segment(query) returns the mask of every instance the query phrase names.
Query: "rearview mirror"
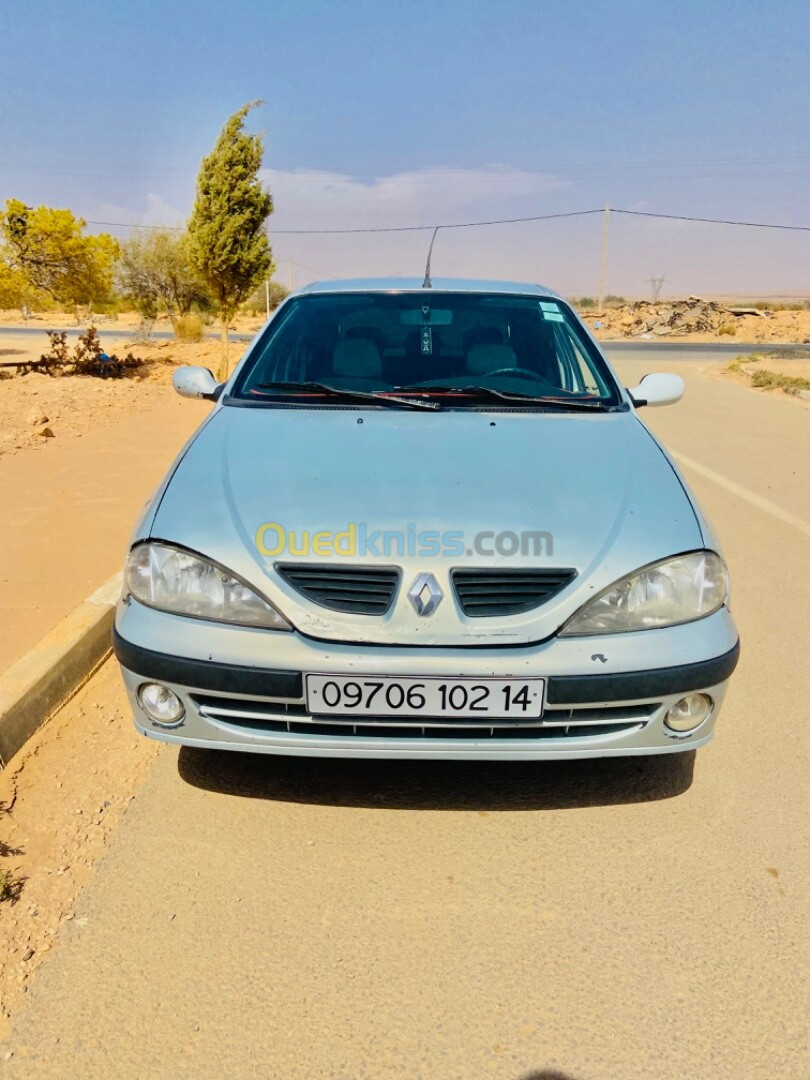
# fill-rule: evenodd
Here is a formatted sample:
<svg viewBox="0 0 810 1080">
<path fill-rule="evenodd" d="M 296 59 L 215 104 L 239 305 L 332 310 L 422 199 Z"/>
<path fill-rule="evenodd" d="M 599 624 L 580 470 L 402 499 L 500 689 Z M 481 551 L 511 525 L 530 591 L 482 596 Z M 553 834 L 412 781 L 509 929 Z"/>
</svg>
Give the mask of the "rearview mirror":
<svg viewBox="0 0 810 1080">
<path fill-rule="evenodd" d="M 684 380 L 679 376 L 674 374 L 660 373 L 652 373 L 644 376 L 638 385 L 627 390 L 635 407 L 648 406 L 661 406 L 675 403 L 682 398 L 685 388 Z"/>
<path fill-rule="evenodd" d="M 447 326 L 453 323 L 453 311 L 448 309 L 434 309 L 425 304 L 419 309 L 404 309 L 400 315 L 400 324 L 408 326 Z"/>
<path fill-rule="evenodd" d="M 209 369 L 199 366 L 184 366 L 177 369 L 172 376 L 172 383 L 175 390 L 180 396 L 196 399 L 216 400 L 221 386 L 216 380 Z"/>
</svg>

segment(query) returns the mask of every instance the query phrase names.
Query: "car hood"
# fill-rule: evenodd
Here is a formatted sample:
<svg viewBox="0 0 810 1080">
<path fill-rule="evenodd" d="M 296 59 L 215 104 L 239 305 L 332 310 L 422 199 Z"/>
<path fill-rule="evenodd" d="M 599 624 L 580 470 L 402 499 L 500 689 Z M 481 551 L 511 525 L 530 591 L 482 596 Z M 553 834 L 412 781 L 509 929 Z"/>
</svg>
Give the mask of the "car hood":
<svg viewBox="0 0 810 1080">
<path fill-rule="evenodd" d="M 228 567 L 272 601 L 302 633 L 325 640 L 423 645 L 489 645 L 539 641 L 552 635 L 588 598 L 637 567 L 703 545 L 697 517 L 672 464 L 634 413 L 558 413 L 494 411 L 420 411 L 331 408 L 263 408 L 221 405 L 186 449 L 141 533 L 183 545 Z M 573 568 L 577 577 L 557 595 L 532 611 L 504 617 L 465 617 L 455 598 L 449 576 L 452 568 L 524 568 Z M 396 567 L 402 573 L 398 593 L 388 613 L 378 616 L 332 611 L 307 599 L 278 574 L 278 563 Z M 431 617 L 419 617 L 406 595 L 414 580 L 420 573 L 433 572 L 445 597 Z M 355 525 L 355 553 L 325 556 L 311 551 L 315 533 L 346 534 Z M 270 523 L 294 535 L 295 550 L 262 555 L 256 534 Z M 425 554 L 420 532 L 439 534 L 440 554 Z M 507 554 L 524 532 L 544 534 L 524 541 L 525 553 Z M 262 533 L 267 551 L 276 549 L 279 530 Z M 357 551 L 363 528 L 372 547 Z"/>
</svg>

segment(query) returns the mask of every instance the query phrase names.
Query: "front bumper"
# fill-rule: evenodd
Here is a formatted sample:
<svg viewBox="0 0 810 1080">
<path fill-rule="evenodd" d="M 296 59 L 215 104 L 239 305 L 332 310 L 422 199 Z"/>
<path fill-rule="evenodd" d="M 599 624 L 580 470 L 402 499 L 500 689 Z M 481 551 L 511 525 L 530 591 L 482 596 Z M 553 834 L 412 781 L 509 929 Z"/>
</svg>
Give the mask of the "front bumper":
<svg viewBox="0 0 810 1080">
<path fill-rule="evenodd" d="M 697 748 L 710 741 L 728 681 L 740 652 L 736 629 L 727 610 L 686 626 L 599 638 L 554 639 L 534 646 L 495 648 L 406 648 L 325 644 L 298 634 L 231 627 L 160 613 L 130 601 L 119 604 L 114 642 L 138 730 L 149 736 L 176 744 L 278 754 L 391 758 L 502 759 L 544 759 L 657 754 Z M 487 725 L 396 718 L 314 717 L 306 712 L 302 674 L 310 671 L 374 675 L 513 677 L 546 676 L 547 704 L 543 719 L 531 725 L 491 721 Z M 146 680 L 165 683 L 181 698 L 186 712 L 180 726 L 167 728 L 150 721 L 138 703 L 137 690 Z M 664 715 L 686 692 L 706 692 L 715 703 L 711 716 L 691 734 L 678 736 L 664 728 Z"/>
</svg>

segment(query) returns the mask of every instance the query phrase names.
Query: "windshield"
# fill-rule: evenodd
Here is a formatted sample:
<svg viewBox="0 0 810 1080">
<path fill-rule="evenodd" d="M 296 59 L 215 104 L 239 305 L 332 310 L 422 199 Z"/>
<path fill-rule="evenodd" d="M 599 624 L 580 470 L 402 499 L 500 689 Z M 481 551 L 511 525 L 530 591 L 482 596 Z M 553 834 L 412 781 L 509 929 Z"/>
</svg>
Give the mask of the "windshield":
<svg viewBox="0 0 810 1080">
<path fill-rule="evenodd" d="M 327 390 L 349 391 L 357 395 L 372 394 L 441 400 L 445 407 L 461 408 L 510 397 L 614 405 L 621 403 L 618 389 L 599 353 L 564 302 L 528 296 L 426 290 L 422 293 L 328 293 L 292 298 L 267 327 L 237 379 L 232 397 L 257 401 L 305 397 L 311 403 L 328 402 Z M 307 383 L 317 384 L 307 393 Z"/>
</svg>

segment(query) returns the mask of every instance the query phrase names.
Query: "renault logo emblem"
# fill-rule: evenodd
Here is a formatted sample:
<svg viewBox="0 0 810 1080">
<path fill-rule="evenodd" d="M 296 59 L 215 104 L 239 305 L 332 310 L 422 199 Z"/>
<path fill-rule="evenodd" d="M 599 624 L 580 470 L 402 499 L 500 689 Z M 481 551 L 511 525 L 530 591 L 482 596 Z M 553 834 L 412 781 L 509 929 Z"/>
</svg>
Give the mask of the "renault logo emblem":
<svg viewBox="0 0 810 1080">
<path fill-rule="evenodd" d="M 431 616 L 437 609 L 444 595 L 434 575 L 430 573 L 421 573 L 416 579 L 409 590 L 407 595 L 418 616 L 423 617 Z"/>
</svg>

